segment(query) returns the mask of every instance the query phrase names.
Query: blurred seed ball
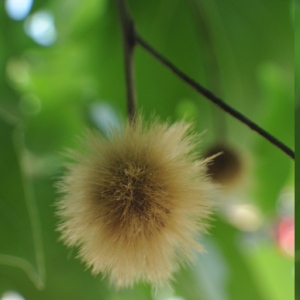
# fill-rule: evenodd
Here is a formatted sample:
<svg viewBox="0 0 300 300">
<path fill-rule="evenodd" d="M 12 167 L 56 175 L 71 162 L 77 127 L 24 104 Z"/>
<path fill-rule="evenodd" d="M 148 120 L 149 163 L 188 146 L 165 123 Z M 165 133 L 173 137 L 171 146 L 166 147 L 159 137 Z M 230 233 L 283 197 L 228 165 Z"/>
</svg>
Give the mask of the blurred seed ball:
<svg viewBox="0 0 300 300">
<path fill-rule="evenodd" d="M 67 164 L 67 170 L 57 188 L 65 195 L 57 204 L 60 221 L 59 230 L 66 245 L 79 247 L 79 255 L 94 274 L 101 273 L 109 276 L 111 282 L 118 287 L 132 286 L 136 281 L 143 281 L 158 286 L 172 279 L 173 273 L 180 265 L 190 262 L 194 257 L 194 251 L 203 251 L 203 247 L 195 240 L 198 232 L 206 233 L 212 203 L 209 199 L 211 186 L 205 174 L 206 164 L 205 160 L 197 160 L 196 148 L 200 136 L 190 133 L 190 125 L 182 123 L 170 125 L 153 120 L 146 124 L 139 117 L 135 124 L 126 123 L 120 131 L 114 130 L 109 138 L 90 132 L 81 140 L 82 150 L 69 152 L 74 162 Z"/>
<path fill-rule="evenodd" d="M 209 158 L 210 157 L 215 156 L 208 164 L 207 169 L 207 173 L 211 178 L 214 182 L 219 183 L 226 187 L 230 186 L 235 184 L 241 176 L 243 172 L 243 162 L 241 157 L 239 153 L 232 147 L 222 143 L 216 144 L 209 148 L 205 153 L 205 157 Z"/>
</svg>

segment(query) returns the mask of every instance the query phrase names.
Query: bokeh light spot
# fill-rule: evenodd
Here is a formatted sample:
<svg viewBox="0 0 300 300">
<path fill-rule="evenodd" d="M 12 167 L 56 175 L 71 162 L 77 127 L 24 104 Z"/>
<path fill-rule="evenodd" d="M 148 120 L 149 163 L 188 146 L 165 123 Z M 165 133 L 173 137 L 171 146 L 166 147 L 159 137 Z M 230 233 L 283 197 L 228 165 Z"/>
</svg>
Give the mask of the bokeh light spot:
<svg viewBox="0 0 300 300">
<path fill-rule="evenodd" d="M 6 67 L 6 71 L 9 79 L 15 84 L 22 87 L 26 87 L 28 85 L 29 81 L 29 66 L 26 60 L 25 60 L 21 58 L 12 58 L 8 60 Z"/>
<path fill-rule="evenodd" d="M 1 300 L 25 300 L 25 298 L 20 294 L 14 291 L 8 291 L 6 292 L 2 295 Z"/>
<path fill-rule="evenodd" d="M 119 128 L 120 124 L 116 113 L 112 107 L 109 104 L 105 103 L 93 103 L 90 108 L 90 116 L 92 120 L 100 130 L 104 132 L 107 136 L 108 135 L 110 134 L 112 128 Z"/>
<path fill-rule="evenodd" d="M 11 19 L 18 21 L 25 19 L 26 17 L 29 13 L 31 9 L 33 2 L 33 0 L 6 0 L 5 4 L 5 8 L 8 15 Z"/>
<path fill-rule="evenodd" d="M 277 238 L 280 250 L 285 254 L 290 257 L 294 257 L 295 239 L 295 229 L 294 218 L 292 217 L 284 217 L 280 222 L 277 229 Z"/>
<path fill-rule="evenodd" d="M 56 40 L 57 38 L 57 34 L 52 13 L 51 13 L 47 11 L 39 11 L 34 14 L 27 19 L 25 23 L 25 27 L 24 27 L 26 34 L 30 37 L 38 44 L 44 46 L 49 46 L 53 44 Z"/>
<path fill-rule="evenodd" d="M 257 207 L 255 205 L 251 204 L 236 204 L 231 207 L 231 208 L 229 212 L 229 218 L 230 222 L 240 230 L 245 231 L 252 232 L 256 231 L 262 226 L 263 222 L 263 218 L 261 213 Z"/>
</svg>

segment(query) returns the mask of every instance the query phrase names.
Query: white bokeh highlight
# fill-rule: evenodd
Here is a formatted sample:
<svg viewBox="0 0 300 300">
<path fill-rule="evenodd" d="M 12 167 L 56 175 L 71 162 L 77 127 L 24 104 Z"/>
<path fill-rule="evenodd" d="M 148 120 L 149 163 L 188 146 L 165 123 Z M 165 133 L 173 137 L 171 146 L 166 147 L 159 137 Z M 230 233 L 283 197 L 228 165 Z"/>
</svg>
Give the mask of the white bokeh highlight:
<svg viewBox="0 0 300 300">
<path fill-rule="evenodd" d="M 53 14 L 47 11 L 39 11 L 28 17 L 28 18 L 25 23 L 24 28 L 25 31 L 27 35 L 33 39 L 37 44 L 44 46 L 48 46 L 53 45 L 57 38 L 57 34 L 55 26 Z"/>
<path fill-rule="evenodd" d="M 5 3 L 5 8 L 8 15 L 11 19 L 18 21 L 20 21 L 26 18 L 26 17 L 29 13 L 31 9 L 33 4 L 33 0 L 6 0 Z"/>
<path fill-rule="evenodd" d="M 5 292 L 1 297 L 0 300 L 25 300 L 25 299 L 22 295 L 17 292 L 13 291 L 9 291 Z"/>
</svg>

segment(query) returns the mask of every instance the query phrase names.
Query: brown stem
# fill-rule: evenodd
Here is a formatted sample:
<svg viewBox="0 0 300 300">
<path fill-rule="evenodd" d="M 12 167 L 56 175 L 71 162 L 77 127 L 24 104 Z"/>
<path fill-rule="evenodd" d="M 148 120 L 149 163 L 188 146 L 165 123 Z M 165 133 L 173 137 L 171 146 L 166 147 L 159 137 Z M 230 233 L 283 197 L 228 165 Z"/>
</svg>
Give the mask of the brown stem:
<svg viewBox="0 0 300 300">
<path fill-rule="evenodd" d="M 128 117 L 130 121 L 134 121 L 136 114 L 136 97 L 135 86 L 134 65 L 133 56 L 136 43 L 135 36 L 134 24 L 130 16 L 126 5 L 125 0 L 117 0 L 117 6 L 120 19 L 121 27 L 123 42 L 124 56 L 125 74 L 126 82 L 127 104 Z"/>
</svg>

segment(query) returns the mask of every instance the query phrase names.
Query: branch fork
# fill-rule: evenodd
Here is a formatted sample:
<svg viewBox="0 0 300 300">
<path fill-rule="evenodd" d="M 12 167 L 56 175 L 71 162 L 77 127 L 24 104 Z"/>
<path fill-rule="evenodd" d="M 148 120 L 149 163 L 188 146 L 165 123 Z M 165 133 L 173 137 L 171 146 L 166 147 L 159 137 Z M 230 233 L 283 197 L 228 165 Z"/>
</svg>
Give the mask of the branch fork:
<svg viewBox="0 0 300 300">
<path fill-rule="evenodd" d="M 295 159 L 295 152 L 275 137 L 248 118 L 216 96 L 210 91 L 205 88 L 178 68 L 151 46 L 140 36 L 136 33 L 134 23 L 130 15 L 126 4 L 126 0 L 117 0 L 117 4 L 120 20 L 123 40 L 124 56 L 127 97 L 127 107 L 129 120 L 134 122 L 136 115 L 136 95 L 135 88 L 134 65 L 133 57 L 135 46 L 138 44 L 145 50 L 164 65 L 182 80 L 192 87 L 200 94 L 236 119 L 248 126 L 251 129 L 260 135 L 291 158 Z"/>
</svg>

